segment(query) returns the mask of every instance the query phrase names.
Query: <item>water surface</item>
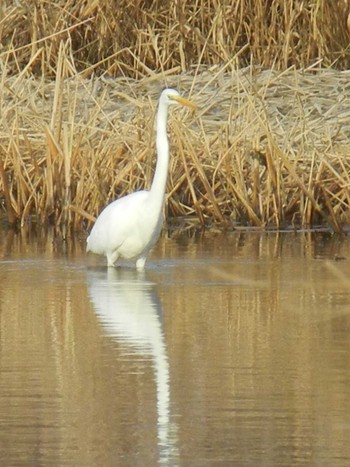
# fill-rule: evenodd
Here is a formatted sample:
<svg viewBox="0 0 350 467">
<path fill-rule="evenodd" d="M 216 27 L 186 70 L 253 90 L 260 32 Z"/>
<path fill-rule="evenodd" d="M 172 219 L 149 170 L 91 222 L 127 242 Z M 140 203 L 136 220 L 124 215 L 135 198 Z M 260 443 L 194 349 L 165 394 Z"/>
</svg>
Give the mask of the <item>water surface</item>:
<svg viewBox="0 0 350 467">
<path fill-rule="evenodd" d="M 344 466 L 350 463 L 350 239 L 319 233 L 243 233 L 192 235 L 186 233 L 161 240 L 150 257 L 145 274 L 138 273 L 127 264 L 117 270 L 106 270 L 103 258 L 84 255 L 84 240 L 77 237 L 64 243 L 52 235 L 18 234 L 2 231 L 0 235 L 0 466 L 118 466 L 291 465 Z"/>
</svg>

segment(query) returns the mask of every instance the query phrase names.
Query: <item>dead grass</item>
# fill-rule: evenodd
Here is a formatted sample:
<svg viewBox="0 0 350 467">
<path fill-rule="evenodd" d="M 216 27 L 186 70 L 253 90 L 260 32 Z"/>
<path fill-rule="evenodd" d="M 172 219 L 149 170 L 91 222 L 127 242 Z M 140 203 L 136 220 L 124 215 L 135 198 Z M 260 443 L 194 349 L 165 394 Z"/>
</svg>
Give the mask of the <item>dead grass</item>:
<svg viewBox="0 0 350 467">
<path fill-rule="evenodd" d="M 127 2 L 85 1 L 62 0 L 50 5 L 50 16 L 47 2 L 23 0 L 16 2 L 2 2 L 0 8 L 0 170 L 0 196 L 4 211 L 10 223 L 24 223 L 31 219 L 80 229 L 88 226 L 106 203 L 119 196 L 150 185 L 155 162 L 154 119 L 159 92 L 165 85 L 175 87 L 199 104 L 196 114 L 182 108 L 172 112 L 169 127 L 172 152 L 166 209 L 168 217 L 195 217 L 204 225 L 236 225 L 273 226 L 326 224 L 339 233 L 349 222 L 350 188 L 349 146 L 350 132 L 349 72 L 340 70 L 349 64 L 347 18 L 348 2 L 295 2 L 236 1 L 233 6 L 220 1 L 169 3 L 154 1 L 132 4 Z"/>
<path fill-rule="evenodd" d="M 241 69 L 217 67 L 201 71 L 194 76 L 187 74 L 167 76 L 167 85 L 177 87 L 198 104 L 197 113 L 181 109 L 172 111 L 169 125 L 172 153 L 168 185 L 167 217 L 195 216 L 204 224 L 272 226 L 327 224 L 338 232 L 349 219 L 350 192 L 349 141 L 350 136 L 349 111 L 349 72 L 317 69 L 298 71 L 293 68 L 284 72 L 251 68 Z M 42 222 L 71 225 L 78 229 L 92 221 L 106 203 L 119 196 L 150 185 L 155 162 L 154 119 L 159 92 L 164 83 L 164 77 L 140 80 L 92 78 L 88 79 L 72 74 L 69 59 L 61 48 L 60 73 L 55 81 L 45 81 L 18 75 L 3 80 L 1 107 L 1 127 L 0 146 L 2 161 L 0 168 L 4 200 L 10 221 L 18 218 L 22 224 L 33 215 Z"/>
<path fill-rule="evenodd" d="M 339 68 L 349 68 L 349 30 L 347 24 L 349 9 L 349 0 L 316 0 L 312 2 L 303 0 L 237 0 L 233 2 L 218 0 L 184 0 L 180 2 L 165 2 L 161 0 L 118 0 L 58 0 L 54 2 L 46 0 L 3 0 L 0 5 L 0 43 L 5 54 L 8 68 L 12 73 L 20 72 L 28 63 L 32 72 L 47 77 L 56 76 L 57 65 L 61 41 L 69 41 L 71 45 L 71 56 L 77 70 L 87 75 L 93 72 L 127 76 L 139 79 L 143 77 L 173 69 L 183 72 L 188 71 L 199 64 L 220 65 L 228 61 L 245 47 L 245 51 L 236 57 L 238 67 L 247 66 L 252 63 L 268 68 L 285 69 L 293 65 L 297 68 L 303 68 L 322 59 L 323 67 L 335 65 Z"/>
</svg>

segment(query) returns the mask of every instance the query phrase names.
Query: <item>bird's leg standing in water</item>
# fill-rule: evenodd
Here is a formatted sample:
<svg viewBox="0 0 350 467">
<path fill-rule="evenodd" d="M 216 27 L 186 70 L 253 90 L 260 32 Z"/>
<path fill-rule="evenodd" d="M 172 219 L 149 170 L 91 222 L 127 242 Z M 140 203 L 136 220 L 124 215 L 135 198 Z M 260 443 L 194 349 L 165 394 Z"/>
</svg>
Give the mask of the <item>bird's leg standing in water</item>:
<svg viewBox="0 0 350 467">
<path fill-rule="evenodd" d="M 110 267 L 115 267 L 115 264 L 119 256 L 119 255 L 117 251 L 113 251 L 115 252 L 107 253 L 107 266 Z"/>
<path fill-rule="evenodd" d="M 136 266 L 137 270 L 141 271 L 144 270 L 145 265 L 146 261 L 146 256 L 145 256 L 138 258 L 136 262 Z"/>
</svg>

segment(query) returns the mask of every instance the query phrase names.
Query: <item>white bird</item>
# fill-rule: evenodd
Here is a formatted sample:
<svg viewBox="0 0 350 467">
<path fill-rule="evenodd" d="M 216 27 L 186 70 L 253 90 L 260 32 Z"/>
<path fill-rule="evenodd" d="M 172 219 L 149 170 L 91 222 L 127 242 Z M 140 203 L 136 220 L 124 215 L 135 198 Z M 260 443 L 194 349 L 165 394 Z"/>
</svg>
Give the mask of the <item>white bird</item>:
<svg viewBox="0 0 350 467">
<path fill-rule="evenodd" d="M 158 240 L 162 228 L 163 220 L 162 210 L 164 202 L 169 160 L 169 144 L 167 134 L 167 119 L 169 106 L 178 103 L 192 108 L 196 108 L 195 104 L 184 98 L 174 89 L 165 89 L 161 94 L 159 101 L 156 124 L 157 163 L 153 180 L 150 190 L 144 190 L 132 193 L 114 201 L 105 208 L 98 217 L 87 240 L 87 251 L 106 256 L 108 266 L 113 268 L 119 257 L 130 260 L 136 260 L 136 267 L 139 270 L 143 271 L 148 253 Z"/>
</svg>

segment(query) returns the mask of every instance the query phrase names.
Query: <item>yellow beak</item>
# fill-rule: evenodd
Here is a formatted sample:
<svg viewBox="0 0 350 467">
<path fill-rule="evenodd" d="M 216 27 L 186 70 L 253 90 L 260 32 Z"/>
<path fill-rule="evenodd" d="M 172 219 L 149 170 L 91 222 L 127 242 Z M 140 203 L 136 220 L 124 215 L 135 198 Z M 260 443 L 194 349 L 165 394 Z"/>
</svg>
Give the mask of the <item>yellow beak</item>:
<svg viewBox="0 0 350 467">
<path fill-rule="evenodd" d="M 196 109 L 197 107 L 197 105 L 183 97 L 179 96 L 171 96 L 171 99 L 175 100 L 180 104 L 187 106 L 193 109 Z"/>
</svg>

